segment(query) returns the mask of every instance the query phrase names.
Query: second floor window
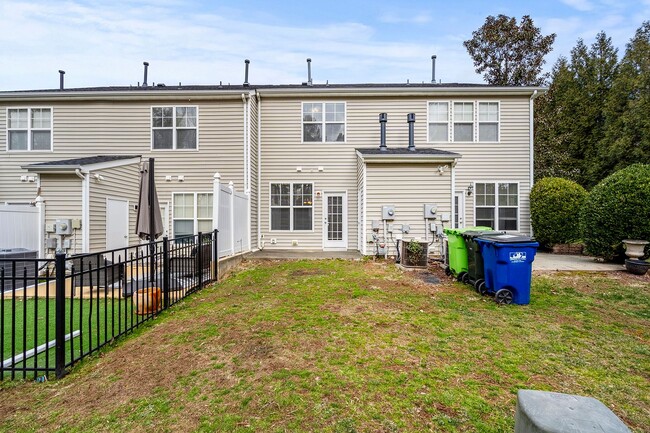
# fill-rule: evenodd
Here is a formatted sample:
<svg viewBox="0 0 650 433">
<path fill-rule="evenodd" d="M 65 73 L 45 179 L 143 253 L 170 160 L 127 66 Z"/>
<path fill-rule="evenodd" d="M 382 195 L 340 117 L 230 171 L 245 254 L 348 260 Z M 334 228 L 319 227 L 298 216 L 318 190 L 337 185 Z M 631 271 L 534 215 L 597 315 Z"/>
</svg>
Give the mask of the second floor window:
<svg viewBox="0 0 650 433">
<path fill-rule="evenodd" d="M 197 119 L 197 107 L 152 107 L 152 149 L 157 150 L 188 149 L 197 149 L 198 124 Z"/>
<path fill-rule="evenodd" d="M 7 110 L 7 130 L 8 134 L 7 149 L 11 151 L 48 151 L 52 150 L 52 113 L 50 108 L 18 108 Z"/>
<path fill-rule="evenodd" d="M 429 142 L 444 142 L 448 141 L 448 129 L 449 121 L 448 102 L 431 102 L 429 105 Z"/>
<path fill-rule="evenodd" d="M 499 125 L 499 102 L 479 102 L 478 122 L 479 120 L 478 129 L 478 141 L 497 142 L 499 139 L 498 135 Z"/>
<path fill-rule="evenodd" d="M 453 134 L 455 142 L 473 142 L 473 102 L 456 102 L 454 105 L 453 119 L 454 118 Z"/>
<path fill-rule="evenodd" d="M 331 103 L 318 103 L 303 103 L 302 114 L 303 142 L 345 142 L 346 104 L 341 102 Z"/>
</svg>

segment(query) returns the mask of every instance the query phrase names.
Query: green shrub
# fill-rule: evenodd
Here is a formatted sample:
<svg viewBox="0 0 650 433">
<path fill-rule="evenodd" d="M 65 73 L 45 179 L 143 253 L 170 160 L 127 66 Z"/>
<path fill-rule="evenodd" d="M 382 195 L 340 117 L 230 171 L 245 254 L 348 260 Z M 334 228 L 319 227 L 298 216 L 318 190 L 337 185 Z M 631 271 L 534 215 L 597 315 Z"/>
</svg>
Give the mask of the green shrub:
<svg viewBox="0 0 650 433">
<path fill-rule="evenodd" d="M 554 244 L 574 242 L 581 239 L 579 219 L 581 209 L 587 194 L 584 188 L 575 182 L 561 178 L 550 177 L 539 180 L 533 187 L 530 194 L 531 220 L 535 237 L 541 245 L 550 246 Z"/>
<path fill-rule="evenodd" d="M 650 165 L 644 164 L 634 164 L 609 176 L 596 185 L 590 193 L 582 209 L 581 222 L 583 237 L 587 251 L 591 254 L 603 257 L 609 260 L 623 257 L 624 252 L 621 241 L 625 239 L 633 239 L 650 240 Z"/>
</svg>

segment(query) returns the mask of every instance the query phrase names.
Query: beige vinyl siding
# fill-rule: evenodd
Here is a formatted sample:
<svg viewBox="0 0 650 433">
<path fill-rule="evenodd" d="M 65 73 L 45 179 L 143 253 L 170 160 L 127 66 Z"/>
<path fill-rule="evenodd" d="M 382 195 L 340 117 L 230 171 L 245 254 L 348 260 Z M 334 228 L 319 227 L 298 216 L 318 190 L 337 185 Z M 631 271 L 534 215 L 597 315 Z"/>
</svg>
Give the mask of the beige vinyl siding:
<svg viewBox="0 0 650 433">
<path fill-rule="evenodd" d="M 462 157 L 456 166 L 456 190 L 465 190 L 474 181 L 505 181 L 518 182 L 520 187 L 520 231 L 529 232 L 529 110 L 529 98 L 525 96 L 506 96 L 473 98 L 465 96 L 436 96 L 434 92 L 420 96 L 387 96 L 309 97 L 311 98 L 265 95 L 262 90 L 261 122 L 262 174 L 260 185 L 261 191 L 261 226 L 266 248 L 293 248 L 290 241 L 297 240 L 300 248 L 322 249 L 322 200 L 316 200 L 314 230 L 310 232 L 270 232 L 269 187 L 270 182 L 314 182 L 314 191 L 348 191 L 348 247 L 356 250 L 358 242 L 358 183 L 355 148 L 375 147 L 379 145 L 380 132 L 378 114 L 385 111 L 388 115 L 387 132 L 387 147 L 406 147 L 408 143 L 407 113 L 415 113 L 414 137 L 417 148 L 434 148 L 460 153 Z M 428 143 L 428 102 L 500 101 L 500 141 L 496 143 L 475 142 L 469 143 Z M 342 102 L 346 102 L 346 143 L 301 143 L 302 102 Z M 465 222 L 468 226 L 474 222 L 474 196 L 468 196 L 466 202 Z M 405 176 L 403 172 L 400 176 L 389 180 L 396 181 Z M 277 245 L 271 245 L 270 238 L 277 239 Z M 451 202 L 451 186 L 446 199 Z M 297 172 L 296 167 L 301 167 L 303 172 Z M 371 220 L 368 213 L 366 224 Z M 317 171 L 320 165 L 324 171 Z"/>
<path fill-rule="evenodd" d="M 270 192 L 270 183 L 297 182 L 314 183 L 314 192 L 347 192 L 348 241 L 348 249 L 357 249 L 357 204 L 356 155 L 353 144 L 347 143 L 301 143 L 301 134 L 302 100 L 290 100 L 263 97 L 261 106 L 262 132 L 261 146 L 262 154 L 261 203 L 261 233 L 264 237 L 265 248 L 285 249 L 290 248 L 323 249 L 323 199 L 314 196 L 314 210 L 313 229 L 309 231 L 270 231 Z M 275 245 L 270 244 L 273 237 L 278 241 Z M 297 167 L 301 167 L 303 172 L 297 172 Z M 292 246 L 294 239 L 299 245 Z M 319 172 L 317 167 L 323 167 L 323 171 Z"/>
<path fill-rule="evenodd" d="M 135 206 L 138 202 L 140 177 L 139 164 L 131 164 L 129 165 L 91 172 L 89 196 L 90 205 L 89 224 L 90 236 L 89 240 L 90 252 L 97 252 L 106 250 L 106 202 L 107 198 L 128 200 L 129 217 L 129 245 L 137 245 L 139 241 L 135 233 L 136 217 L 136 211 Z M 99 182 L 92 176 L 96 173 L 104 178 Z"/>
<path fill-rule="evenodd" d="M 54 224 L 57 219 L 82 219 L 82 180 L 74 174 L 48 174 L 41 177 L 41 196 L 44 201 L 44 219 L 46 225 Z M 82 225 L 81 229 L 73 230 L 73 235 L 65 238 L 71 240 L 71 247 L 68 251 L 68 254 L 80 254 L 83 250 L 82 240 L 84 227 Z M 58 238 L 54 233 L 45 233 L 45 238 Z M 52 254 L 54 250 L 46 250 L 46 254 Z"/>
<path fill-rule="evenodd" d="M 525 97 L 465 98 L 444 97 L 446 98 L 428 98 L 428 102 L 442 101 L 465 102 L 500 101 L 500 139 L 498 143 L 477 142 L 467 143 L 448 142 L 444 143 L 432 143 L 428 146 L 459 153 L 463 156 L 457 163 L 455 190 L 460 191 L 467 191 L 467 187 L 475 182 L 519 182 L 519 232 L 530 233 L 530 218 L 529 203 L 530 181 L 529 164 L 530 160 L 529 147 L 529 99 Z M 465 195 L 465 226 L 475 226 L 474 213 L 475 197 Z M 427 127 L 425 122 L 416 122 L 415 130 L 416 144 L 419 138 L 426 140 Z"/>
<path fill-rule="evenodd" d="M 250 141 L 250 165 L 251 179 L 250 190 L 251 228 L 250 239 L 251 249 L 257 249 L 259 236 L 258 231 L 258 190 L 259 186 L 258 175 L 258 145 L 259 141 L 258 132 L 258 104 L 254 93 L 250 94 L 250 117 L 249 121 Z"/>
<path fill-rule="evenodd" d="M 425 233 L 426 227 L 423 210 L 424 204 L 437 204 L 437 214 L 451 214 L 451 170 L 447 169 L 441 175 L 438 171 L 439 164 L 426 164 L 422 163 L 406 164 L 389 164 L 367 163 L 366 168 L 366 196 L 367 200 L 366 233 L 372 235 L 372 220 L 382 221 L 381 209 L 383 205 L 395 205 L 395 219 L 389 224 L 410 225 L 410 232 L 402 236 L 405 241 L 416 239 L 422 241 L 426 238 L 431 242 L 431 234 Z M 388 255 L 396 254 L 394 236 L 387 235 Z M 430 254 L 435 255 L 439 254 L 439 246 L 436 242 L 430 248 Z M 373 254 L 374 245 L 367 245 L 367 254 Z M 381 229 L 378 236 L 384 236 Z"/>
<path fill-rule="evenodd" d="M 211 191 L 214 172 L 220 172 L 223 184 L 233 180 L 237 191 L 243 191 L 244 172 L 244 135 L 243 102 L 239 96 L 235 99 L 207 101 L 150 100 L 138 99 L 126 101 L 74 101 L 39 103 L 3 103 L 0 108 L 0 201 L 31 201 L 37 196 L 35 183 L 20 183 L 20 176 L 28 173 L 21 166 L 33 163 L 109 154 L 141 155 L 145 158 L 152 157 L 156 158 L 156 179 L 160 202 L 170 202 L 172 191 Z M 151 110 L 151 106 L 198 106 L 198 151 L 151 151 Z M 50 106 L 53 110 L 53 152 L 7 152 L 6 116 L 8 107 L 23 107 Z M 178 175 L 185 176 L 185 182 L 177 182 Z M 173 176 L 172 182 L 166 182 L 164 176 Z"/>
</svg>

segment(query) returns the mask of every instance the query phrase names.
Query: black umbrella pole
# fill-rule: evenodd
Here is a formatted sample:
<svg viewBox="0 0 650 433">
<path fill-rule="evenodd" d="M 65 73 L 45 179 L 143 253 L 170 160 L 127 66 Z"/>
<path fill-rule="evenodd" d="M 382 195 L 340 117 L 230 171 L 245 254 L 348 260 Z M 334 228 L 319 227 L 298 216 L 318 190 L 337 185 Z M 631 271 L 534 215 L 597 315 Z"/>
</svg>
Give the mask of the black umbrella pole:
<svg viewBox="0 0 650 433">
<path fill-rule="evenodd" d="M 149 167 L 148 171 L 149 181 L 148 195 L 149 215 L 149 238 L 150 244 L 149 248 L 150 252 L 150 282 L 153 282 L 155 273 L 155 231 L 154 198 L 154 180 L 155 176 L 154 171 L 154 158 L 149 158 Z"/>
</svg>

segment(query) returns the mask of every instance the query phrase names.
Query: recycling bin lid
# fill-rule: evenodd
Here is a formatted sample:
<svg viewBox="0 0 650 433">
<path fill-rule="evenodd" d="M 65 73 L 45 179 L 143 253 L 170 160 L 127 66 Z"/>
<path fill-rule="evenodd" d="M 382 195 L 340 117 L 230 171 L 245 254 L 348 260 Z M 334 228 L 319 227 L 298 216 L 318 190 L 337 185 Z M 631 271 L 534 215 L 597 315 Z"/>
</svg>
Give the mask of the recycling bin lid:
<svg viewBox="0 0 650 433">
<path fill-rule="evenodd" d="M 474 230 L 469 230 L 462 233 L 463 238 L 467 239 L 471 239 L 476 238 L 481 236 L 496 235 L 501 235 L 506 233 L 502 231 L 488 230 L 476 230 L 472 229 Z"/>
<path fill-rule="evenodd" d="M 479 239 L 496 243 L 536 243 L 535 239 L 529 236 L 524 235 L 520 234 L 500 234 L 496 235 L 483 235 L 479 237 Z"/>
<path fill-rule="evenodd" d="M 443 231 L 446 234 L 452 234 L 459 235 L 465 232 L 470 231 L 490 231 L 494 230 L 490 227 L 482 226 L 476 226 L 476 227 L 454 228 L 444 228 Z M 503 232 L 498 232 L 501 233 Z"/>
</svg>

